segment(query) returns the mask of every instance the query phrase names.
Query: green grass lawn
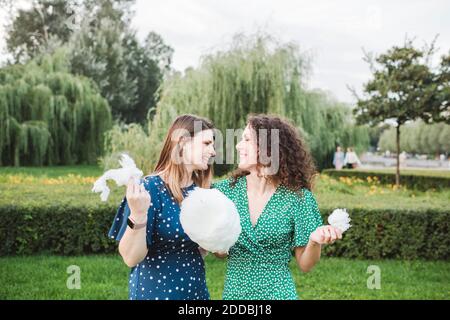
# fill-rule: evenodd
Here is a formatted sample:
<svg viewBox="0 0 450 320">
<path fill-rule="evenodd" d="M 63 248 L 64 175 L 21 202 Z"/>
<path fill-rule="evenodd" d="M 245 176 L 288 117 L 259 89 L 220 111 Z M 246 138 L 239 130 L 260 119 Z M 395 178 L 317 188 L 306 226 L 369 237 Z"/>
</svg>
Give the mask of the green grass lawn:
<svg viewBox="0 0 450 320">
<path fill-rule="evenodd" d="M 48 177 L 53 178 L 63 176 L 70 174 L 80 175 L 84 177 L 89 176 L 98 176 L 102 175 L 103 171 L 100 167 L 93 165 L 75 165 L 73 166 L 62 166 L 40 167 L 0 167 L 0 176 L 21 174 L 25 175 L 29 175 L 37 177 Z"/>
<path fill-rule="evenodd" d="M 74 166 L 63 166 L 41 167 L 0 167 L 0 176 L 8 174 L 24 174 L 39 177 L 55 177 L 64 176 L 68 174 L 77 174 L 83 176 L 99 176 L 104 172 L 100 167 L 93 165 L 76 165 Z M 410 174 L 417 175 L 450 177 L 450 170 L 420 169 L 413 169 L 401 168 L 401 174 Z M 361 168 L 349 170 L 347 169 L 342 169 L 342 171 L 355 171 L 387 173 L 391 173 L 395 174 L 395 168 L 385 168 L 375 169 L 369 168 L 367 169 Z"/>
<path fill-rule="evenodd" d="M 398 188 L 394 185 L 386 184 L 382 184 L 375 180 L 369 180 L 360 178 L 350 177 L 333 178 L 323 174 L 321 174 L 318 180 L 314 191 L 319 205 L 326 208 L 332 208 L 341 207 L 349 209 L 356 208 L 385 209 L 396 209 L 415 210 L 436 208 L 442 210 L 450 210 L 450 189 L 420 191 L 402 186 Z"/>
<path fill-rule="evenodd" d="M 30 202 L 63 203 L 90 203 L 94 205 L 103 205 L 100 201 L 99 195 L 91 192 L 93 183 L 103 172 L 96 166 L 75 166 L 73 167 L 29 168 L 18 168 L 4 167 L 0 168 L 0 204 L 26 203 Z M 431 208 L 446 209 L 450 210 L 450 189 L 422 191 L 401 188 L 397 190 L 388 185 L 381 185 L 353 179 L 344 182 L 321 174 L 314 191 L 318 201 L 319 207 L 328 209 L 340 207 L 349 209 L 366 207 L 375 209 L 396 208 L 417 210 Z M 111 189 L 111 197 L 107 200 L 109 204 L 119 204 L 125 193 L 125 187 L 116 187 L 114 182 L 109 182 Z"/>
<path fill-rule="evenodd" d="M 416 169 L 400 168 L 400 174 L 407 174 L 423 176 L 444 177 L 450 177 L 450 170 L 432 169 Z M 393 167 L 392 168 L 388 168 L 374 169 L 370 168 L 364 169 L 366 168 L 350 169 L 343 169 L 343 171 L 348 171 L 352 170 L 365 172 L 370 171 L 368 172 L 386 173 L 390 173 L 394 174 L 396 173 L 396 169 L 397 168 Z"/>
<path fill-rule="evenodd" d="M 450 266 L 447 262 L 413 261 L 381 261 L 351 260 L 339 258 L 323 258 L 309 274 L 301 273 L 292 260 L 291 265 L 300 299 L 450 299 Z M 118 255 L 106 255 L 75 257 L 43 256 L 13 257 L 0 257 L 0 299 L 127 299 L 128 269 Z M 226 265 L 225 261 L 210 255 L 206 257 L 207 283 L 212 299 L 221 299 Z M 81 290 L 67 290 L 66 282 L 69 275 L 66 268 L 71 265 L 78 265 L 81 271 Z M 369 265 L 378 265 L 381 271 L 381 289 L 367 289 L 367 280 L 370 275 L 367 271 Z"/>
</svg>

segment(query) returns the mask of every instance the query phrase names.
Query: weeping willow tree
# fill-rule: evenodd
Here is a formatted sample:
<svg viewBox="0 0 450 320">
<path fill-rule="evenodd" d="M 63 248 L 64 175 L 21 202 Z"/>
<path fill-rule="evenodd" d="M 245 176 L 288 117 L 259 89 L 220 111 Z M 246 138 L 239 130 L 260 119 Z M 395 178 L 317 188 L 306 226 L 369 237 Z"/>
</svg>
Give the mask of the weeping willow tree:
<svg viewBox="0 0 450 320">
<path fill-rule="evenodd" d="M 305 81 L 309 66 L 309 58 L 302 54 L 297 45 L 291 43 L 283 44 L 264 33 L 250 36 L 240 35 L 235 36 L 229 48 L 202 57 L 199 67 L 187 69 L 184 74 L 177 73 L 165 80 L 159 91 L 159 102 L 154 115 L 148 124 L 148 138 L 142 143 L 149 143 L 152 147 L 148 160 L 152 164 L 156 162 L 161 145 L 168 128 L 176 116 L 186 113 L 196 114 L 211 119 L 225 138 L 227 129 L 244 128 L 247 115 L 251 113 L 263 113 L 276 114 L 293 120 L 306 138 L 318 165 L 322 167 L 331 162 L 333 152 L 337 144 L 342 141 L 352 146 L 368 144 L 368 133 L 363 129 L 356 130 L 351 120 L 351 109 L 336 102 L 321 91 L 311 92 L 305 89 Z M 216 166 L 216 173 L 221 174 L 230 169 L 230 166 Z M 217 149 L 217 153 L 222 159 L 226 159 L 226 150 Z M 358 140 L 361 132 L 367 136 L 366 142 Z M 131 146 L 127 150 L 134 154 L 141 152 Z M 111 145 L 106 149 L 112 151 Z"/>
<path fill-rule="evenodd" d="M 41 57 L 25 65 L 12 65 L 0 69 L 0 165 L 51 165 L 66 164 L 95 163 L 101 154 L 104 137 L 104 133 L 111 128 L 111 110 L 105 99 L 100 96 L 97 89 L 89 79 L 68 73 L 66 54 L 62 49 L 53 54 Z"/>
<path fill-rule="evenodd" d="M 113 128 L 106 133 L 105 138 L 105 148 L 108 152 L 107 156 L 100 158 L 100 165 L 106 169 L 116 168 L 121 154 L 125 152 L 130 154 L 138 167 L 146 174 L 151 172 L 153 168 L 153 163 L 148 160 L 153 158 L 156 151 L 150 140 L 147 132 L 141 125 L 136 123 L 129 124 L 120 124 L 115 124 Z"/>
</svg>

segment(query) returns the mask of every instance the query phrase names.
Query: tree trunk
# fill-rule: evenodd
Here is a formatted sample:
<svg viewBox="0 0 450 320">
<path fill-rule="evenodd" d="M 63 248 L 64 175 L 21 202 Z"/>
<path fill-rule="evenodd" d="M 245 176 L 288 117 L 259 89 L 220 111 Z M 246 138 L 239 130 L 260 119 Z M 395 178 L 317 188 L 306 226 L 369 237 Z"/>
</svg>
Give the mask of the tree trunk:
<svg viewBox="0 0 450 320">
<path fill-rule="evenodd" d="M 19 144 L 18 142 L 15 146 L 14 151 L 14 167 L 19 167 L 20 165 L 20 153 Z"/>
<path fill-rule="evenodd" d="M 400 144 L 400 124 L 398 124 L 396 128 L 396 146 L 397 150 L 396 161 L 397 159 L 396 168 L 396 186 L 399 187 L 400 185 Z"/>
</svg>

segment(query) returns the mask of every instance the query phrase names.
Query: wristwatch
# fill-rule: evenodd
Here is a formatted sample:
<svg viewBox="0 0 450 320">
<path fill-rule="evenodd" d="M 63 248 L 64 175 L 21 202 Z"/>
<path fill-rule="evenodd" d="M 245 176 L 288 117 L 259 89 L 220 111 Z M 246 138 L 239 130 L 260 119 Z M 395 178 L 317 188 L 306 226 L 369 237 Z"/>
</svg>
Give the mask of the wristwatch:
<svg viewBox="0 0 450 320">
<path fill-rule="evenodd" d="M 129 216 L 127 220 L 127 224 L 131 229 L 135 230 L 140 229 L 146 227 L 147 223 L 148 222 L 146 222 L 139 224 L 135 223 L 135 221 L 130 217 Z"/>
</svg>

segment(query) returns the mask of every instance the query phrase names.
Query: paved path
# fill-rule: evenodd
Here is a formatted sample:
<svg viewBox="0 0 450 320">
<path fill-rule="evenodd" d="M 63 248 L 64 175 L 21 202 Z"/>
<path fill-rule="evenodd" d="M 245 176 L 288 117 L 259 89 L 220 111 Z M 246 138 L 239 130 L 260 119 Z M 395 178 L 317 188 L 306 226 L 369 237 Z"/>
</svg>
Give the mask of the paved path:
<svg viewBox="0 0 450 320">
<path fill-rule="evenodd" d="M 450 170 L 450 160 L 443 161 L 435 160 L 426 160 L 420 159 L 410 158 L 406 159 L 404 164 L 402 167 L 414 169 L 414 168 L 421 169 L 429 169 Z M 387 157 L 376 155 L 366 153 L 362 155 L 360 159 L 362 163 L 361 167 L 366 168 L 381 168 L 396 167 L 396 157 Z"/>
</svg>

